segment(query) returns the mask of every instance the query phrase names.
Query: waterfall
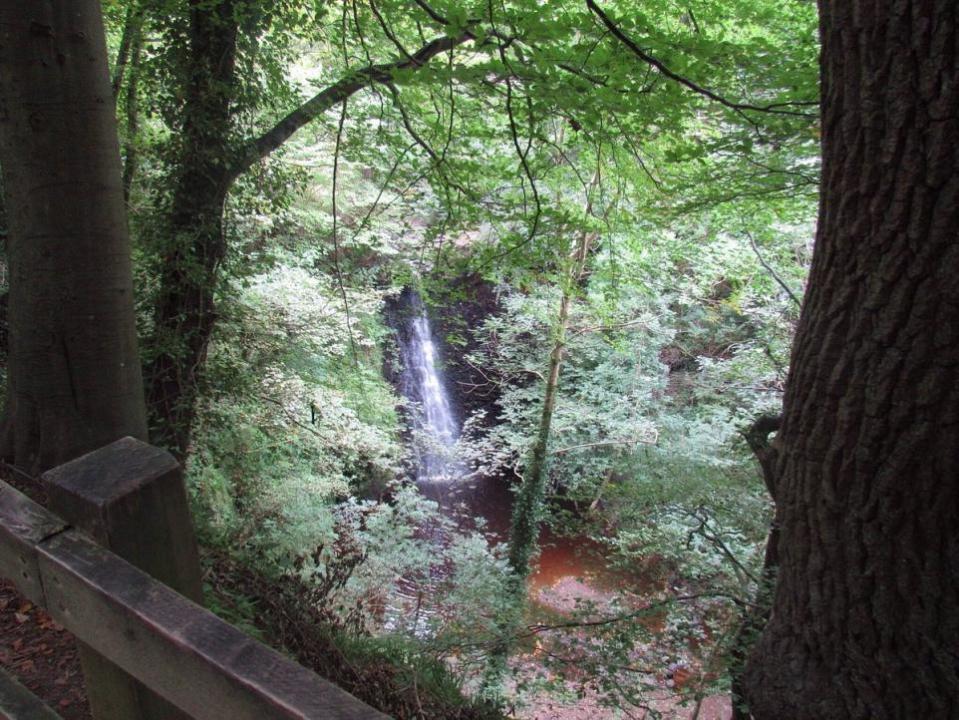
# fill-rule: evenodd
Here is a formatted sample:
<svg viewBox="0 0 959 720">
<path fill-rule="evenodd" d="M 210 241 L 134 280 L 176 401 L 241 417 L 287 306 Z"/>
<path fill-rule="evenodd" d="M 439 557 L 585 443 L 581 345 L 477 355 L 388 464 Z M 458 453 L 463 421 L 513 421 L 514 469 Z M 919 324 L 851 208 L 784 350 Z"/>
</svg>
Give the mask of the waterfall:
<svg viewBox="0 0 959 720">
<path fill-rule="evenodd" d="M 400 389 L 406 399 L 412 403 L 411 415 L 417 482 L 422 483 L 433 483 L 450 480 L 458 473 L 459 466 L 455 458 L 455 447 L 459 434 L 459 426 L 452 409 L 446 383 L 425 307 L 420 297 L 415 291 L 405 290 L 402 299 L 405 318 L 397 332 L 401 364 Z"/>
</svg>

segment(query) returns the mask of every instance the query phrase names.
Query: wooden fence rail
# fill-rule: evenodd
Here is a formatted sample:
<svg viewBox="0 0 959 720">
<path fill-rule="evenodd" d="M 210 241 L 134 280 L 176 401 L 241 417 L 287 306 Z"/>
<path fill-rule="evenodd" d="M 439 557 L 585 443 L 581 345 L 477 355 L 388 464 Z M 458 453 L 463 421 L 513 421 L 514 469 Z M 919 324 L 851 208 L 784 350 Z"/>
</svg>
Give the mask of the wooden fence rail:
<svg viewBox="0 0 959 720">
<path fill-rule="evenodd" d="M 2 668 L 0 668 L 0 720 L 63 720 L 55 712 L 41 701 Z"/>
<path fill-rule="evenodd" d="M 7 484 L 0 481 L 0 576 L 11 579 L 22 593 L 96 653 L 189 717 L 198 720 L 271 720 L 275 719 L 386 720 L 385 716 L 323 678 L 256 641 L 105 548 L 58 516 L 38 505 Z M 127 449 L 135 453 L 151 447 L 125 439 Z"/>
</svg>

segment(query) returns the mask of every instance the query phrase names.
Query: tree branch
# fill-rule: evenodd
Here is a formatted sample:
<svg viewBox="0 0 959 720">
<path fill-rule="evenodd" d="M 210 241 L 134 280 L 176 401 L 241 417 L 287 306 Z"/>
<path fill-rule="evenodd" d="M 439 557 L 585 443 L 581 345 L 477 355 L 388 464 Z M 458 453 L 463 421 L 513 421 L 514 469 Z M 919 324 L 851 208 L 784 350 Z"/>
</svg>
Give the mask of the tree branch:
<svg viewBox="0 0 959 720">
<path fill-rule="evenodd" d="M 443 166 L 445 161 L 414 128 L 410 117 L 401 101 L 399 90 L 392 82 L 385 82 L 384 84 L 390 92 L 395 106 L 399 112 L 402 124 L 412 139 L 429 157 L 434 168 L 441 173 L 446 183 L 467 197 L 475 197 L 469 190 L 444 171 Z"/>
<path fill-rule="evenodd" d="M 602 441 L 571 446 L 551 451 L 553 455 L 561 455 L 578 450 L 606 446 L 614 446 L 623 445 L 634 446 L 638 444 L 651 445 L 657 444 L 658 438 L 658 431 L 654 430 L 651 437 L 645 438 L 622 439 Z"/>
<path fill-rule="evenodd" d="M 615 616 L 600 618 L 595 620 L 571 621 L 554 624 L 540 624 L 528 625 L 525 631 L 516 635 L 516 639 L 524 639 L 541 633 L 562 630 L 609 626 L 656 614 L 662 612 L 675 604 L 705 599 L 721 598 L 730 600 L 738 606 L 745 604 L 741 598 L 720 592 L 706 592 L 697 594 L 682 595 L 651 603 L 635 611 Z"/>
<path fill-rule="evenodd" d="M 386 20 L 382 15 L 373 0 L 369 0 L 370 7 L 380 26 L 384 33 L 405 58 L 412 60 L 413 58 L 392 30 Z"/>
<path fill-rule="evenodd" d="M 427 43 L 408 58 L 389 63 L 371 65 L 351 73 L 325 88 L 287 115 L 272 128 L 257 138 L 250 140 L 239 152 L 230 169 L 229 178 L 231 182 L 257 162 L 268 156 L 283 144 L 298 130 L 322 114 L 361 90 L 374 84 L 392 82 L 397 71 L 419 69 L 434 57 L 474 38 L 470 32 L 464 32 L 455 37 L 438 37 Z"/>
<path fill-rule="evenodd" d="M 737 112 L 750 111 L 805 117 L 816 117 L 813 113 L 796 110 L 780 109 L 789 106 L 809 106 L 819 104 L 813 101 L 803 102 L 783 102 L 760 106 L 732 101 L 707 88 L 699 85 L 693 81 L 673 71 L 661 61 L 645 51 L 616 24 L 593 0 L 586 0 L 587 7 L 615 37 L 627 47 L 632 53 L 670 79 L 681 84 L 696 93 Z"/>
<path fill-rule="evenodd" d="M 443 25 L 449 25 L 449 20 L 445 17 L 444 17 L 422 0 L 414 0 L 417 5 L 422 9 L 436 22 Z"/>
</svg>

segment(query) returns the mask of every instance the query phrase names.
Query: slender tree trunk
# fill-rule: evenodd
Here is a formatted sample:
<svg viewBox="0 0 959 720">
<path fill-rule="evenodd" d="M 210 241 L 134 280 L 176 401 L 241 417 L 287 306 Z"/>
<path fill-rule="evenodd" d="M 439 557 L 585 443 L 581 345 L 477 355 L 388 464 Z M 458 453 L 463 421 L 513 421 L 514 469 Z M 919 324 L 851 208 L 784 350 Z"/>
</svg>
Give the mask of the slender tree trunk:
<svg viewBox="0 0 959 720">
<path fill-rule="evenodd" d="M 546 380 L 542 410 L 536 438 L 526 465 L 521 486 L 513 507 L 509 541 L 508 560 L 515 576 L 519 579 L 525 598 L 525 582 L 529 574 L 529 562 L 537 548 L 543 500 L 548 472 L 548 453 L 552 419 L 556 405 L 563 358 L 565 353 L 572 293 L 584 280 L 593 235 L 585 227 L 570 254 L 557 320 L 553 330 L 553 343 Z M 584 210 L 586 218 L 592 217 L 593 204 L 588 197 Z M 598 170 L 588 188 L 587 195 L 600 183 Z"/>
<path fill-rule="evenodd" d="M 124 112 L 126 116 L 126 122 L 123 152 L 124 157 L 122 179 L 125 200 L 129 203 L 133 183 L 139 167 L 139 149 L 138 145 L 139 123 L 139 80 L 142 51 L 142 17 L 141 23 L 131 41 L 128 78 L 124 95 Z"/>
<path fill-rule="evenodd" d="M 554 343 L 551 351 L 542 408 L 536 439 L 525 468 L 522 483 L 513 507 L 508 556 L 511 569 L 524 587 L 529 571 L 529 564 L 537 545 L 548 466 L 548 451 L 552 418 L 556 404 L 563 357 L 565 352 L 571 296 L 568 287 L 563 293 L 554 330 Z"/>
<path fill-rule="evenodd" d="M 523 474 L 521 486 L 513 506 L 508 548 L 508 560 L 512 573 L 507 609 L 498 623 L 498 639 L 491 651 L 483 679 L 483 691 L 489 698 L 498 699 L 501 693 L 501 685 L 515 632 L 522 618 L 526 602 L 526 582 L 530 572 L 530 562 L 537 549 L 546 482 L 548 475 L 548 454 L 552 420 L 557 401 L 562 364 L 565 351 L 573 289 L 583 277 L 589 253 L 591 234 L 584 230 L 570 260 L 556 323 L 553 329 L 553 341 L 546 381 L 543 404 L 536 438 Z M 588 204 L 587 215 L 591 208 Z"/>
<path fill-rule="evenodd" d="M 819 227 L 809 287 L 794 347 L 776 467 L 779 571 L 771 618 L 752 654 L 746 673 L 746 695 L 752 715 L 759 720 L 879 720 L 959 717 L 959 431 L 959 41 L 956 0 L 822 0 L 823 184 Z"/>
<path fill-rule="evenodd" d="M 139 45 L 145 11 L 145 5 L 141 2 L 134 0 L 128 7 L 114 69 L 113 77 L 111 83 L 114 99 L 118 98 L 128 63 L 136 58 L 137 49 Z"/>
<path fill-rule="evenodd" d="M 122 188 L 116 126 L 100 7 L 98 0 L 2 0 L 0 4 L 0 154 L 10 229 L 8 255 L 10 266 L 9 320 L 11 340 L 6 405 L 0 447 L 3 456 L 33 474 L 127 434 L 146 439 L 143 391 L 136 339 L 129 240 Z"/>
</svg>

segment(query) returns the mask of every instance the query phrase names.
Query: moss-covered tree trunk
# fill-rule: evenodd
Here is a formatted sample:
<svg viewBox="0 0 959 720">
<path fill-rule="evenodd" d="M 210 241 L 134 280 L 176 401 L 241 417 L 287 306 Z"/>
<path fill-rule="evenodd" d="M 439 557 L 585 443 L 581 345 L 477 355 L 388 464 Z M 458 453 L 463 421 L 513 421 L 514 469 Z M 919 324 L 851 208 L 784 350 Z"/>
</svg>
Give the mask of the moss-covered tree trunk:
<svg viewBox="0 0 959 720">
<path fill-rule="evenodd" d="M 126 435 L 146 438 L 145 408 L 135 326 L 130 248 L 122 185 L 116 125 L 100 6 L 96 0 L 4 0 L 0 5 L 0 161 L 4 175 L 5 202 L 9 218 L 8 258 L 10 265 L 9 321 L 11 342 L 1 449 L 2 455 L 32 474 Z"/>
<path fill-rule="evenodd" d="M 759 720 L 879 720 L 959 717 L 959 411 L 959 5 L 953 0 L 825 0 L 821 1 L 823 189 L 817 240 L 807 297 L 794 346 L 776 469 L 779 572 L 771 618 L 752 653 L 746 676 L 746 694 L 752 715 Z"/>
<path fill-rule="evenodd" d="M 238 29 L 236 1 L 222 0 L 213 3 L 191 2 L 190 41 L 183 73 L 186 84 L 186 96 L 167 226 L 159 252 L 159 291 L 155 307 L 153 335 L 149 345 L 152 356 L 146 364 L 147 396 L 154 440 L 183 456 L 187 452 L 194 416 L 199 380 L 216 317 L 215 299 L 220 278 L 220 266 L 227 252 L 222 215 L 227 194 L 235 177 L 229 168 L 235 151 L 230 142 L 232 130 L 231 103 L 235 89 L 235 70 Z"/>
<path fill-rule="evenodd" d="M 553 329 L 554 337 L 544 391 L 543 403 L 536 438 L 524 470 L 521 486 L 514 503 L 510 533 L 508 559 L 513 572 L 524 588 L 530 567 L 530 560 L 537 547 L 540 519 L 548 470 L 548 452 L 552 420 L 556 404 L 563 357 L 565 352 L 571 297 L 569 288 L 563 291 L 556 323 Z"/>
<path fill-rule="evenodd" d="M 526 583 L 530 572 L 532 559 L 537 550 L 548 469 L 548 454 L 552 423 L 559 392 L 562 363 L 565 354 L 571 304 L 575 287 L 583 277 L 589 253 L 591 234 L 584 230 L 571 255 L 569 267 L 565 278 L 556 322 L 552 329 L 552 345 L 544 392 L 542 409 L 535 439 L 522 475 L 521 484 L 514 503 L 508 546 L 508 560 L 512 574 L 505 610 L 498 623 L 498 637 L 491 651 L 483 683 L 485 695 L 498 699 L 502 678 L 516 631 L 525 610 L 526 600 Z"/>
<path fill-rule="evenodd" d="M 544 391 L 543 403 L 535 440 L 524 468 L 521 486 L 514 503 L 508 548 L 508 559 L 512 570 L 520 585 L 519 591 L 525 596 L 525 582 L 530 570 L 530 561 L 537 548 L 542 508 L 548 474 L 548 454 L 553 414 L 557 403 L 562 364 L 566 348 L 570 308 L 574 293 L 585 277 L 593 234 L 585 227 L 568 254 L 568 263 L 562 281 L 562 294 L 556 321 L 552 329 L 552 346 Z M 592 201 L 588 197 L 584 212 L 586 221 L 592 216 Z M 590 183 L 588 194 L 599 184 L 598 172 Z"/>
</svg>

